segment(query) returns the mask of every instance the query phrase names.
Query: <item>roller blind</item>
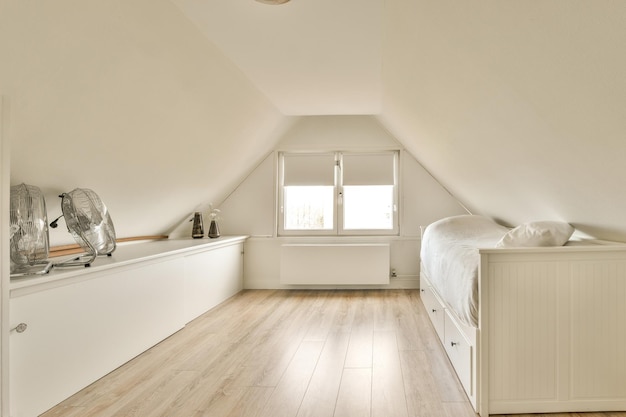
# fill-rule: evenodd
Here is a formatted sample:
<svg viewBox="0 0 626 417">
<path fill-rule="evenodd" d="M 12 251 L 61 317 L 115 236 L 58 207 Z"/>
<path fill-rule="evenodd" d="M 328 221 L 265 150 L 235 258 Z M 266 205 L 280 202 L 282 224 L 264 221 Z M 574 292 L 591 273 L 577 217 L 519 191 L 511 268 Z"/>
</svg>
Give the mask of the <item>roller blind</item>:
<svg viewBox="0 0 626 417">
<path fill-rule="evenodd" d="M 327 185 L 334 186 L 334 178 L 335 156 L 334 152 L 326 154 L 283 154 L 283 183 L 286 186 L 301 185 Z"/>
<path fill-rule="evenodd" d="M 342 161 L 342 167 L 343 185 L 394 185 L 395 181 L 394 168 L 396 152 L 384 152 L 386 153 L 362 154 L 343 154 Z"/>
</svg>

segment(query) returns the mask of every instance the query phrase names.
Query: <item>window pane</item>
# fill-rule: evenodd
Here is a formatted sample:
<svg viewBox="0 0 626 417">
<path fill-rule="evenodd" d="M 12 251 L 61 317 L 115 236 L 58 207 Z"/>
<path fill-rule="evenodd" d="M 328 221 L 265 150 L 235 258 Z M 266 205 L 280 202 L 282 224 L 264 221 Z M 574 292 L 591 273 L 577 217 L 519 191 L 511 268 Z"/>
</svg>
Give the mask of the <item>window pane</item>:
<svg viewBox="0 0 626 417">
<path fill-rule="evenodd" d="M 284 230 L 333 230 L 334 186 L 284 186 Z"/>
<path fill-rule="evenodd" d="M 344 229 L 348 230 L 363 229 L 393 229 L 393 186 L 389 185 L 378 185 L 374 186 L 344 186 L 343 191 L 344 223 Z"/>
</svg>

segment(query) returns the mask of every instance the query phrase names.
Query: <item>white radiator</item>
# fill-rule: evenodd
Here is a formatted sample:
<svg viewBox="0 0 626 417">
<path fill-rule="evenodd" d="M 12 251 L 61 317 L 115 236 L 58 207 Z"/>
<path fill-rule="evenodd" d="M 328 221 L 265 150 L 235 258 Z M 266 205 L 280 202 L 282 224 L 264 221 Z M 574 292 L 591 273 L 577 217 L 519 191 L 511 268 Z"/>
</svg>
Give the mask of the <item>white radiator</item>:
<svg viewBox="0 0 626 417">
<path fill-rule="evenodd" d="M 390 250 L 388 244 L 283 244 L 281 248 L 281 260 L 280 279 L 282 284 L 305 285 L 372 285 L 389 284 L 390 266 Z"/>
</svg>

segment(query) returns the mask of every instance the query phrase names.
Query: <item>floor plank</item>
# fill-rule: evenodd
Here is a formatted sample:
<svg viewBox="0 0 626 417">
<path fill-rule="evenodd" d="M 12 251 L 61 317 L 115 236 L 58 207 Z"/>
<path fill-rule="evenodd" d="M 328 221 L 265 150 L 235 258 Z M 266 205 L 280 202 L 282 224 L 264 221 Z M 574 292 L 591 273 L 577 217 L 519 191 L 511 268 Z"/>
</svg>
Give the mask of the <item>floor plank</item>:
<svg viewBox="0 0 626 417">
<path fill-rule="evenodd" d="M 290 363 L 275 388 L 267 404 L 260 415 L 260 417 L 292 417 L 296 415 L 300 407 L 303 398 L 307 390 L 321 352 L 323 347 L 323 342 L 317 341 L 304 341 L 299 347 Z"/>
<path fill-rule="evenodd" d="M 342 376 L 349 339 L 349 333 L 345 332 L 335 332 L 328 336 L 321 355 L 300 408 L 296 417 L 333 417 Z"/>
<path fill-rule="evenodd" d="M 373 346 L 372 393 L 372 417 L 385 417 L 389 416 L 404 417 L 408 417 L 407 403 L 403 378 L 403 373 L 397 344 L 396 331 L 374 331 Z"/>
<path fill-rule="evenodd" d="M 372 379 L 371 368 L 345 368 L 342 377 L 335 409 L 334 417 L 370 417 L 371 413 L 371 387 Z"/>
</svg>

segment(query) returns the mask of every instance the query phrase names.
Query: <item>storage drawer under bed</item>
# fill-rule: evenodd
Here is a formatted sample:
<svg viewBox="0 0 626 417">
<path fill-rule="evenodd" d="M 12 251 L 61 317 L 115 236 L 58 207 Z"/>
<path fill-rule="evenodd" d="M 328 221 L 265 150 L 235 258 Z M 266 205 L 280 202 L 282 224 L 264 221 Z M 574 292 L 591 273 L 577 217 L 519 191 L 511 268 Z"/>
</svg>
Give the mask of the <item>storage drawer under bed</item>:
<svg viewBox="0 0 626 417">
<path fill-rule="evenodd" d="M 445 334 L 443 343 L 444 347 L 460 381 L 469 396 L 472 396 L 474 388 L 472 382 L 473 380 L 472 375 L 474 371 L 472 365 L 472 353 L 473 347 L 459 329 L 454 321 L 450 316 L 450 313 L 446 310 L 444 317 L 444 324 Z"/>
<path fill-rule="evenodd" d="M 420 290 L 421 297 L 427 312 L 439 337 L 442 342 L 444 341 L 444 328 L 445 324 L 444 319 L 445 313 L 445 309 L 443 304 L 435 294 L 431 287 L 427 286 Z"/>
</svg>

